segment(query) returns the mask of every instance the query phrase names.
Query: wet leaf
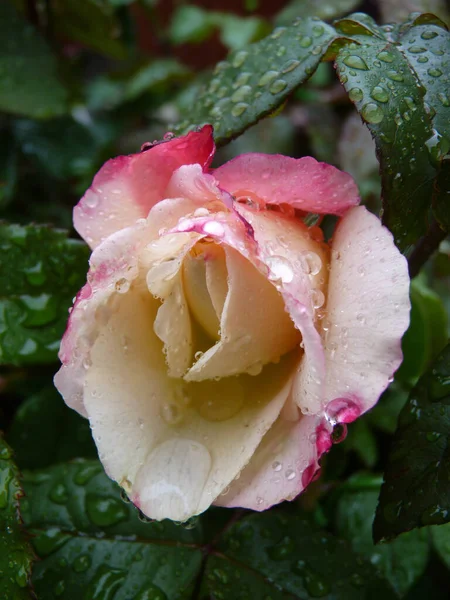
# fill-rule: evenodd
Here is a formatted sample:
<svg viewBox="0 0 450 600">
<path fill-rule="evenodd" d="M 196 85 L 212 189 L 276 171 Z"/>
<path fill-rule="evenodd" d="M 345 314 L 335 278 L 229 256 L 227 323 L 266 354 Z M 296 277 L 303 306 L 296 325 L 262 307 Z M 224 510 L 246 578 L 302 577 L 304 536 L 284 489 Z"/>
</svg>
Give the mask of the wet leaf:
<svg viewBox="0 0 450 600">
<path fill-rule="evenodd" d="M 414 72 L 402 52 L 393 44 L 374 36 L 358 36 L 359 41 L 365 41 L 363 46 L 347 46 L 341 49 L 336 61 L 339 76 L 355 106 L 374 137 L 381 170 L 383 206 L 383 220 L 392 232 L 398 246 L 404 250 L 426 232 L 426 217 L 433 191 L 433 183 L 436 172 L 431 162 L 426 142 L 432 135 L 431 119 L 424 102 L 425 89 L 419 86 Z"/>
<path fill-rule="evenodd" d="M 2 595 L 5 599 L 18 600 L 32 599 L 30 584 L 31 570 L 34 555 L 23 526 L 19 510 L 19 501 L 23 494 L 22 488 L 19 479 L 19 471 L 12 459 L 12 451 L 0 435 L 0 587 Z"/>
<path fill-rule="evenodd" d="M 0 2 L 0 111 L 36 118 L 47 118 L 59 115 L 67 112 L 67 93 L 58 76 L 56 60 L 44 40 L 16 11 L 11 2 Z"/>
<path fill-rule="evenodd" d="M 290 25 L 294 19 L 300 16 L 304 18 L 316 16 L 324 20 L 330 20 L 346 14 L 355 8 L 360 3 L 359 0 L 317 0 L 314 3 L 307 0 L 292 0 L 287 6 L 283 8 L 276 18 L 276 25 Z"/>
<path fill-rule="evenodd" d="M 108 3 L 94 0 L 84 0 L 80 2 L 76 0 L 59 0 L 52 5 L 52 17 L 55 29 L 61 38 L 78 42 L 95 51 L 115 59 L 123 59 L 127 57 L 127 49 L 120 38 L 121 32 L 120 24 Z"/>
<path fill-rule="evenodd" d="M 333 41 L 337 39 L 334 29 L 321 21 L 313 18 L 297 19 L 293 25 L 276 29 L 272 34 L 260 41 L 230 54 L 226 61 L 219 62 L 212 75 L 197 96 L 194 106 L 190 105 L 184 115 L 185 119 L 175 128 L 178 134 L 205 123 L 212 123 L 214 127 L 216 143 L 222 145 L 237 136 L 266 115 L 271 113 L 286 100 L 292 91 L 312 75 Z"/>
<path fill-rule="evenodd" d="M 411 393 L 407 403 L 400 414 L 398 427 L 395 434 L 389 457 L 374 524 L 374 537 L 375 541 L 393 538 L 401 533 L 417 527 L 436 524 L 442 524 L 450 521 L 450 466 L 449 447 L 450 415 L 450 345 L 447 345 L 428 372 L 421 378 Z"/>
<path fill-rule="evenodd" d="M 381 478 L 375 475 L 361 474 L 355 474 L 341 488 L 335 514 L 335 528 L 338 535 L 349 541 L 354 551 L 366 557 L 390 582 L 396 591 L 402 596 L 411 588 L 424 572 L 428 561 L 429 551 L 428 530 L 416 530 L 403 534 L 389 543 L 374 545 L 372 538 L 372 526 L 381 484 Z"/>
<path fill-rule="evenodd" d="M 34 568 L 33 582 L 41 600 L 54 599 L 57 590 L 63 590 L 68 597 L 78 598 L 88 591 L 93 598 L 97 589 L 116 593 L 115 599 L 187 599 L 192 597 L 194 585 L 200 590 L 200 596 L 226 600 L 236 597 L 244 599 L 303 600 L 320 597 L 338 600 L 376 599 L 380 593 L 387 600 L 395 597 L 394 592 L 369 563 L 352 552 L 349 544 L 326 533 L 292 510 L 275 510 L 249 516 L 231 525 L 228 521 L 234 513 L 226 509 L 211 509 L 188 524 L 178 525 L 168 521 L 149 523 L 140 521 L 135 507 L 121 500 L 117 486 L 107 478 L 97 461 L 76 461 L 25 474 L 25 487 L 28 499 L 24 508 L 24 518 L 34 537 L 34 546 L 41 560 Z"/>
<path fill-rule="evenodd" d="M 89 421 L 65 405 L 64 401 L 52 385 L 31 396 L 22 402 L 15 414 L 7 437 L 8 441 L 15 449 L 16 461 L 21 469 L 31 469 L 40 468 L 78 457 L 91 458 L 97 458 L 97 451 L 92 438 Z"/>
<path fill-rule="evenodd" d="M 445 307 L 438 294 L 431 290 L 420 277 L 412 281 L 410 293 L 411 303 L 411 318 L 409 327 L 402 340 L 403 361 L 396 375 L 396 379 L 414 384 L 425 371 L 431 362 L 447 343 L 447 317 Z"/>
<path fill-rule="evenodd" d="M 23 226 L 0 223 L 0 251 L 2 258 L 0 264 L 0 364 L 23 364 L 46 363 L 56 360 L 60 339 L 65 328 L 67 319 L 67 312 L 73 297 L 85 282 L 89 250 L 85 244 L 75 240 L 68 239 L 66 231 L 53 229 L 43 226 Z"/>
</svg>

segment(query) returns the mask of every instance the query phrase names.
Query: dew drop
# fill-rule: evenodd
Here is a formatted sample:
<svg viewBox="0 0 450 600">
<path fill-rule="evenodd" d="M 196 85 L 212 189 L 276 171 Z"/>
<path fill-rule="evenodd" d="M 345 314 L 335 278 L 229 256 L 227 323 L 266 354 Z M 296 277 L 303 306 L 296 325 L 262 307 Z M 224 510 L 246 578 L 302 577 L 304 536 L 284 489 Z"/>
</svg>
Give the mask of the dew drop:
<svg viewBox="0 0 450 600">
<path fill-rule="evenodd" d="M 360 56 L 354 55 L 349 55 L 343 59 L 343 63 L 347 66 L 354 69 L 363 70 L 368 70 L 368 67 L 366 63 Z"/>
<path fill-rule="evenodd" d="M 269 89 L 272 94 L 276 94 L 280 93 L 284 90 L 286 89 L 287 85 L 288 85 L 286 81 L 282 79 L 277 79 L 270 85 Z"/>
<path fill-rule="evenodd" d="M 371 93 L 371 97 L 375 100 L 379 102 L 385 103 L 388 102 L 389 98 L 389 94 L 387 90 L 381 86 L 376 86 L 372 89 Z"/>
<path fill-rule="evenodd" d="M 266 259 L 266 263 L 270 270 L 269 278 L 274 281 L 280 281 L 283 283 L 290 283 L 293 279 L 294 275 L 291 263 L 285 258 L 281 256 L 272 256 Z"/>
<path fill-rule="evenodd" d="M 349 90 L 349 97 L 351 101 L 356 102 L 361 101 L 363 98 L 363 93 L 362 89 L 356 87 Z"/>
<path fill-rule="evenodd" d="M 258 82 L 258 86 L 262 87 L 267 85 L 269 84 L 275 79 L 279 76 L 279 72 L 277 71 L 270 70 L 268 71 L 262 75 Z"/>
<path fill-rule="evenodd" d="M 381 122 L 384 118 L 384 114 L 381 108 L 377 104 L 373 103 L 366 103 L 361 110 L 361 114 L 365 121 L 369 123 L 376 124 Z"/>
<path fill-rule="evenodd" d="M 130 287 L 130 281 L 125 278 L 121 278 L 115 282 L 115 290 L 119 293 L 123 294 L 129 291 Z"/>
<path fill-rule="evenodd" d="M 184 417 L 184 411 L 182 407 L 178 403 L 171 401 L 163 403 L 161 410 L 161 415 L 164 421 L 169 425 L 173 426 L 181 423 Z"/>
<path fill-rule="evenodd" d="M 241 116 L 247 109 L 249 106 L 247 103 L 241 102 L 237 104 L 231 109 L 231 112 L 232 116 L 237 117 Z"/>
<path fill-rule="evenodd" d="M 248 56 L 248 52 L 243 50 L 238 52 L 237 52 L 233 59 L 232 60 L 232 65 L 233 67 L 238 68 L 242 66 L 246 60 Z"/>
</svg>

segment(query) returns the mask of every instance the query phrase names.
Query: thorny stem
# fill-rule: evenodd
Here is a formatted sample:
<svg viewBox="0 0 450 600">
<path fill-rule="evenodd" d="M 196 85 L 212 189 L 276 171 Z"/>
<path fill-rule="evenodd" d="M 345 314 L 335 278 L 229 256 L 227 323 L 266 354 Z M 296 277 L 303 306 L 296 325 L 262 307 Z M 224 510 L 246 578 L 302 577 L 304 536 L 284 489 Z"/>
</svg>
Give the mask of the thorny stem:
<svg viewBox="0 0 450 600">
<path fill-rule="evenodd" d="M 414 278 L 420 271 L 422 267 L 433 253 L 437 250 L 440 244 L 446 238 L 446 232 L 442 229 L 434 218 L 427 233 L 421 238 L 412 252 L 408 260 L 409 272 L 411 278 Z"/>
</svg>

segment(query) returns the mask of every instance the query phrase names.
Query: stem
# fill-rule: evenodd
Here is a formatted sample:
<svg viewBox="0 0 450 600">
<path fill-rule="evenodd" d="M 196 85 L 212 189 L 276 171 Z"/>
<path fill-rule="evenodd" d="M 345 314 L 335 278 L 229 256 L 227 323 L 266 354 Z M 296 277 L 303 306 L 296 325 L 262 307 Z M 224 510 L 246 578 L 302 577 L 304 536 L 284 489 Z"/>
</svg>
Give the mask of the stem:
<svg viewBox="0 0 450 600">
<path fill-rule="evenodd" d="M 409 271 L 410 277 L 413 278 L 418 274 L 422 267 L 433 253 L 437 250 L 440 244 L 446 238 L 446 232 L 442 230 L 436 220 L 433 219 L 428 231 L 419 241 L 408 259 Z"/>
</svg>

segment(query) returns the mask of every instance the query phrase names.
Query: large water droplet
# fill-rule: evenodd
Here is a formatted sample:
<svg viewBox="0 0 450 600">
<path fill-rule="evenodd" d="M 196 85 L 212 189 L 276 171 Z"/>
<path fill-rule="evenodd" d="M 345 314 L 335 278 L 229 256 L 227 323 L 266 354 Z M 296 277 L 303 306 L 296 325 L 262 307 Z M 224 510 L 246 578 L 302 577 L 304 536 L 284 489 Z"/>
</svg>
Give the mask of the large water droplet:
<svg viewBox="0 0 450 600">
<path fill-rule="evenodd" d="M 371 93 L 371 97 L 375 100 L 379 102 L 385 103 L 388 102 L 389 98 L 389 94 L 387 90 L 381 86 L 376 86 L 372 89 Z"/>
<path fill-rule="evenodd" d="M 369 103 L 364 105 L 361 111 L 361 114 L 365 121 L 369 123 L 375 124 L 379 123 L 383 120 L 384 116 L 383 110 L 375 103 Z"/>
<path fill-rule="evenodd" d="M 267 85 L 269 84 L 275 79 L 279 76 L 279 72 L 277 71 L 270 70 L 268 71 L 262 75 L 258 82 L 258 86 L 262 87 Z"/>
<path fill-rule="evenodd" d="M 243 85 L 237 89 L 233 94 L 231 97 L 231 101 L 237 103 L 237 102 L 241 102 L 246 99 L 250 94 L 251 96 L 252 88 L 247 85 Z"/>
<path fill-rule="evenodd" d="M 100 527 L 104 527 L 113 525 L 127 519 L 128 515 L 128 508 L 118 499 L 96 494 L 88 494 L 86 497 L 86 511 L 92 523 Z"/>
<path fill-rule="evenodd" d="M 275 255 L 267 258 L 266 263 L 269 269 L 270 269 L 269 278 L 274 281 L 280 281 L 283 283 L 289 283 L 293 280 L 294 274 L 291 263 L 284 257 Z"/>
<path fill-rule="evenodd" d="M 368 67 L 366 63 L 360 56 L 356 55 L 350 55 L 348 56 L 347 56 L 343 59 L 343 63 L 347 66 L 354 69 L 363 70 L 368 70 Z"/>
<path fill-rule="evenodd" d="M 247 103 L 241 102 L 237 104 L 231 109 L 231 112 L 232 116 L 237 117 L 241 116 L 248 108 L 249 106 Z"/>
<path fill-rule="evenodd" d="M 284 90 L 286 89 L 287 85 L 288 85 L 286 81 L 282 79 L 277 79 L 270 85 L 269 89 L 272 94 L 276 94 L 280 93 Z"/>
<path fill-rule="evenodd" d="M 361 88 L 356 87 L 349 90 L 349 97 L 351 101 L 356 102 L 361 101 L 363 98 L 363 92 Z"/>
<path fill-rule="evenodd" d="M 238 52 L 237 52 L 233 59 L 232 60 L 232 66 L 236 68 L 238 68 L 242 66 L 246 60 L 248 56 L 248 52 L 243 50 Z"/>
</svg>

